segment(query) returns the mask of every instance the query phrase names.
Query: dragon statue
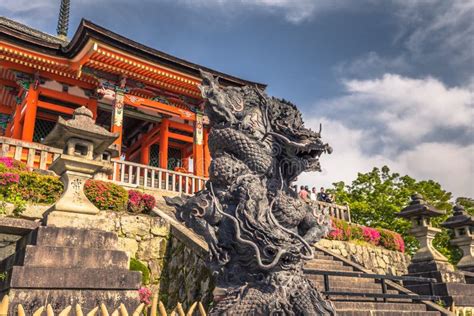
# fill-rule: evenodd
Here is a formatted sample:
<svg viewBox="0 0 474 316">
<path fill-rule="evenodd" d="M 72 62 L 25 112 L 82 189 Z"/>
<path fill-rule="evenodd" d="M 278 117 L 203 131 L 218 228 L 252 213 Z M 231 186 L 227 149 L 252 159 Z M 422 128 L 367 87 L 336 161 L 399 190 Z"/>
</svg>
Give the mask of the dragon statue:
<svg viewBox="0 0 474 316">
<path fill-rule="evenodd" d="M 330 221 L 326 215 L 319 213 L 298 197 L 291 184 L 302 171 L 320 171 L 319 156 L 325 152 L 330 153 L 332 149 L 321 141 L 320 134 L 304 127 L 301 114 L 295 106 L 287 101 L 269 97 L 256 87 L 224 87 L 210 74 L 202 72 L 201 92 L 206 101 L 204 110 L 210 121 L 209 147 L 212 158 L 209 172 L 211 177 L 203 190 L 191 197 L 166 198 L 166 202 L 176 208 L 177 218 L 203 237 L 209 245 L 208 265 L 215 278 L 216 285 L 224 294 L 215 298 L 215 304 L 209 315 L 335 315 L 333 305 L 324 299 L 303 273 L 304 261 L 313 258 L 312 244 L 318 240 L 329 231 Z"/>
</svg>

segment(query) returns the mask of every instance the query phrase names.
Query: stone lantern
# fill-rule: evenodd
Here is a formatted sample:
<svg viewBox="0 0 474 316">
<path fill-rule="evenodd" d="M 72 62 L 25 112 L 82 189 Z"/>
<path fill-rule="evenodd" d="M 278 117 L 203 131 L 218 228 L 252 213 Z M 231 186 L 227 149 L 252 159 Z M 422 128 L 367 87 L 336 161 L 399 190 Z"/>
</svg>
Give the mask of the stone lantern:
<svg viewBox="0 0 474 316">
<path fill-rule="evenodd" d="M 460 269 L 467 271 L 474 272 L 474 216 L 469 215 L 465 210 L 463 206 L 458 204 L 453 208 L 454 214 L 443 223 L 441 225 L 446 228 L 453 229 L 455 237 L 450 242 L 452 245 L 457 246 L 463 251 L 463 256 L 456 266 Z"/>
<path fill-rule="evenodd" d="M 410 220 L 412 224 L 412 228 L 408 232 L 419 241 L 420 247 L 417 252 L 413 255 L 410 265 L 408 267 L 408 275 L 435 278 L 440 282 L 464 282 L 464 277 L 455 271 L 454 267 L 448 262 L 448 259 L 435 249 L 432 243 L 437 233 L 441 232 L 441 229 L 432 227 L 431 222 L 431 218 L 445 215 L 444 211 L 439 210 L 428 204 L 424 201 L 422 196 L 418 194 L 412 195 L 410 204 L 399 212 L 397 216 Z"/>
<path fill-rule="evenodd" d="M 100 212 L 86 197 L 83 190 L 86 181 L 98 174 L 107 174 L 112 172 L 112 165 L 110 161 L 111 156 L 116 155 L 117 150 L 108 147 L 120 136 L 110 132 L 100 126 L 96 125 L 91 111 L 83 106 L 73 111 L 73 118 L 67 121 L 60 116 L 54 128 L 44 139 L 43 143 L 52 147 L 63 148 L 64 152 L 50 165 L 49 170 L 53 171 L 59 175 L 64 185 L 64 191 L 60 198 L 52 207 L 52 211 L 68 212 L 86 214 L 96 214 Z"/>
<path fill-rule="evenodd" d="M 420 245 L 419 249 L 412 258 L 412 262 L 426 261 L 430 261 L 434 260 L 438 261 L 447 262 L 447 258 L 440 253 L 433 247 L 432 242 L 437 233 L 438 233 L 442 230 L 431 226 L 431 218 L 440 216 L 445 214 L 445 212 L 438 210 L 424 201 L 422 196 L 418 194 L 414 194 L 411 198 L 412 199 L 409 205 L 400 211 L 397 215 L 399 217 L 405 218 L 411 221 L 413 227 L 408 231 L 412 235 L 419 241 Z"/>
</svg>

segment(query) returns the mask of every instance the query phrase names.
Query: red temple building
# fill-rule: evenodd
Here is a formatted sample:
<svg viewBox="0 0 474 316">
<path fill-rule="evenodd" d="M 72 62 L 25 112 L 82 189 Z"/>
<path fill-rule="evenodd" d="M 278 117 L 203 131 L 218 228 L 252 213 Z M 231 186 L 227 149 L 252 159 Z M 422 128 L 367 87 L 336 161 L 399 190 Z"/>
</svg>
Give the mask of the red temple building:
<svg viewBox="0 0 474 316">
<path fill-rule="evenodd" d="M 111 180 L 155 187 L 166 186 L 180 191 L 197 190 L 202 184 L 188 179 L 191 175 L 200 180 L 208 176 L 210 157 L 207 145 L 208 126 L 203 111 L 204 102 L 199 91 L 200 68 L 220 77 L 220 84 L 233 86 L 256 85 L 264 89 L 265 85 L 247 81 L 194 64 L 140 44 L 86 20 L 82 20 L 72 39 L 67 40 L 68 2 L 63 0 L 58 27 L 58 35 L 55 37 L 6 18 L 0 18 L 0 143 L 3 155 L 23 160 L 33 167 L 46 169 L 59 152 L 41 145 L 41 141 L 52 129 L 59 116 L 70 118 L 76 107 L 85 106 L 91 110 L 98 124 L 121 135 L 114 144 L 121 157 L 114 159 L 117 169 Z M 160 173 L 168 174 L 165 183 L 156 180 L 164 177 Z"/>
</svg>

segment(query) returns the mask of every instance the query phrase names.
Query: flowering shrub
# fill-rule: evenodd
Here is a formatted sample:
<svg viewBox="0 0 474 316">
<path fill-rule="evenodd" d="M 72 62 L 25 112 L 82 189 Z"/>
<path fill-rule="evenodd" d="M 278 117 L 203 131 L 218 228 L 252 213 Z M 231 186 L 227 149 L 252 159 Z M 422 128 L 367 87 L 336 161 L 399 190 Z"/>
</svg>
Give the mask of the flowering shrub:
<svg viewBox="0 0 474 316">
<path fill-rule="evenodd" d="M 7 185 L 14 183 L 18 183 L 19 181 L 19 175 L 14 173 L 6 172 L 2 173 L 0 173 L 0 185 L 6 186 Z"/>
<path fill-rule="evenodd" d="M 379 228 L 378 231 L 379 231 L 381 236 L 380 241 L 380 245 L 387 249 L 392 250 L 403 252 L 405 251 L 405 246 L 404 241 L 400 234 L 397 233 L 389 230 Z"/>
<path fill-rule="evenodd" d="M 52 203 L 59 197 L 63 190 L 63 186 L 57 177 L 39 174 L 28 170 L 25 164 L 8 157 L 0 157 L 0 199 L 15 205 L 14 214 L 18 215 L 26 209 L 26 202 L 29 201 L 37 203 Z"/>
<path fill-rule="evenodd" d="M 369 227 L 363 226 L 362 228 L 362 232 L 364 240 L 374 245 L 378 245 L 380 240 L 381 236 L 380 232 L 376 229 Z"/>
<path fill-rule="evenodd" d="M 26 171 L 27 169 L 26 164 L 23 163 L 12 158 L 8 157 L 0 157 L 0 172 L 3 172 L 8 169 L 16 170 L 21 171 Z"/>
<path fill-rule="evenodd" d="M 84 192 L 87 198 L 98 208 L 102 210 L 106 210 L 121 211 L 125 210 L 127 204 L 128 198 L 127 191 L 120 186 L 112 183 L 96 180 L 88 180 L 85 184 L 84 188 Z"/>
<path fill-rule="evenodd" d="M 389 250 L 393 250 L 401 252 L 405 252 L 405 247 L 403 239 L 400 234 L 392 231 L 380 228 L 373 228 L 349 223 L 340 219 L 332 218 L 332 231 L 328 234 L 326 238 L 332 240 L 348 241 L 353 240 L 365 241 L 375 246 L 380 246 Z"/>
<path fill-rule="evenodd" d="M 143 303 L 147 305 L 151 305 L 151 301 L 152 293 L 150 289 L 145 287 L 141 287 L 138 292 L 139 294 L 139 298 L 141 303 Z"/>
<path fill-rule="evenodd" d="M 155 198 L 151 195 L 147 194 L 134 190 L 130 190 L 128 193 L 128 201 L 127 210 L 132 213 L 138 214 L 139 213 L 148 213 L 155 207 L 156 203 Z"/>
</svg>

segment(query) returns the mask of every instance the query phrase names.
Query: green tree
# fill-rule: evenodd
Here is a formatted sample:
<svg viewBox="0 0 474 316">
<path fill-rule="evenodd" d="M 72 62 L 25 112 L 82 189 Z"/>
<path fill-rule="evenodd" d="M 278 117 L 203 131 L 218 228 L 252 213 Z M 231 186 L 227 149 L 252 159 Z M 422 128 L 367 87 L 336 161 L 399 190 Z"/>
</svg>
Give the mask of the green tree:
<svg viewBox="0 0 474 316">
<path fill-rule="evenodd" d="M 383 165 L 382 169 L 376 168 L 367 173 L 359 173 L 357 177 L 350 185 L 343 182 L 334 183 L 330 192 L 335 194 L 337 203 L 350 205 L 352 219 L 356 223 L 373 227 L 380 227 L 396 231 L 402 235 L 406 244 L 406 248 L 409 253 L 414 253 L 418 247 L 418 242 L 412 237 L 407 234 L 411 226 L 410 222 L 404 219 L 396 217 L 397 213 L 409 203 L 411 195 L 415 193 L 421 194 L 427 202 L 438 209 L 446 211 L 445 215 L 431 221 L 436 228 L 452 214 L 451 193 L 443 190 L 440 184 L 431 180 L 418 181 L 407 175 L 403 176 L 390 171 L 389 167 Z M 448 230 L 443 229 L 442 233 L 438 234 L 434 242 L 435 247 L 452 262 L 457 262 L 460 254 L 458 250 L 449 245 L 450 234 Z"/>
</svg>

